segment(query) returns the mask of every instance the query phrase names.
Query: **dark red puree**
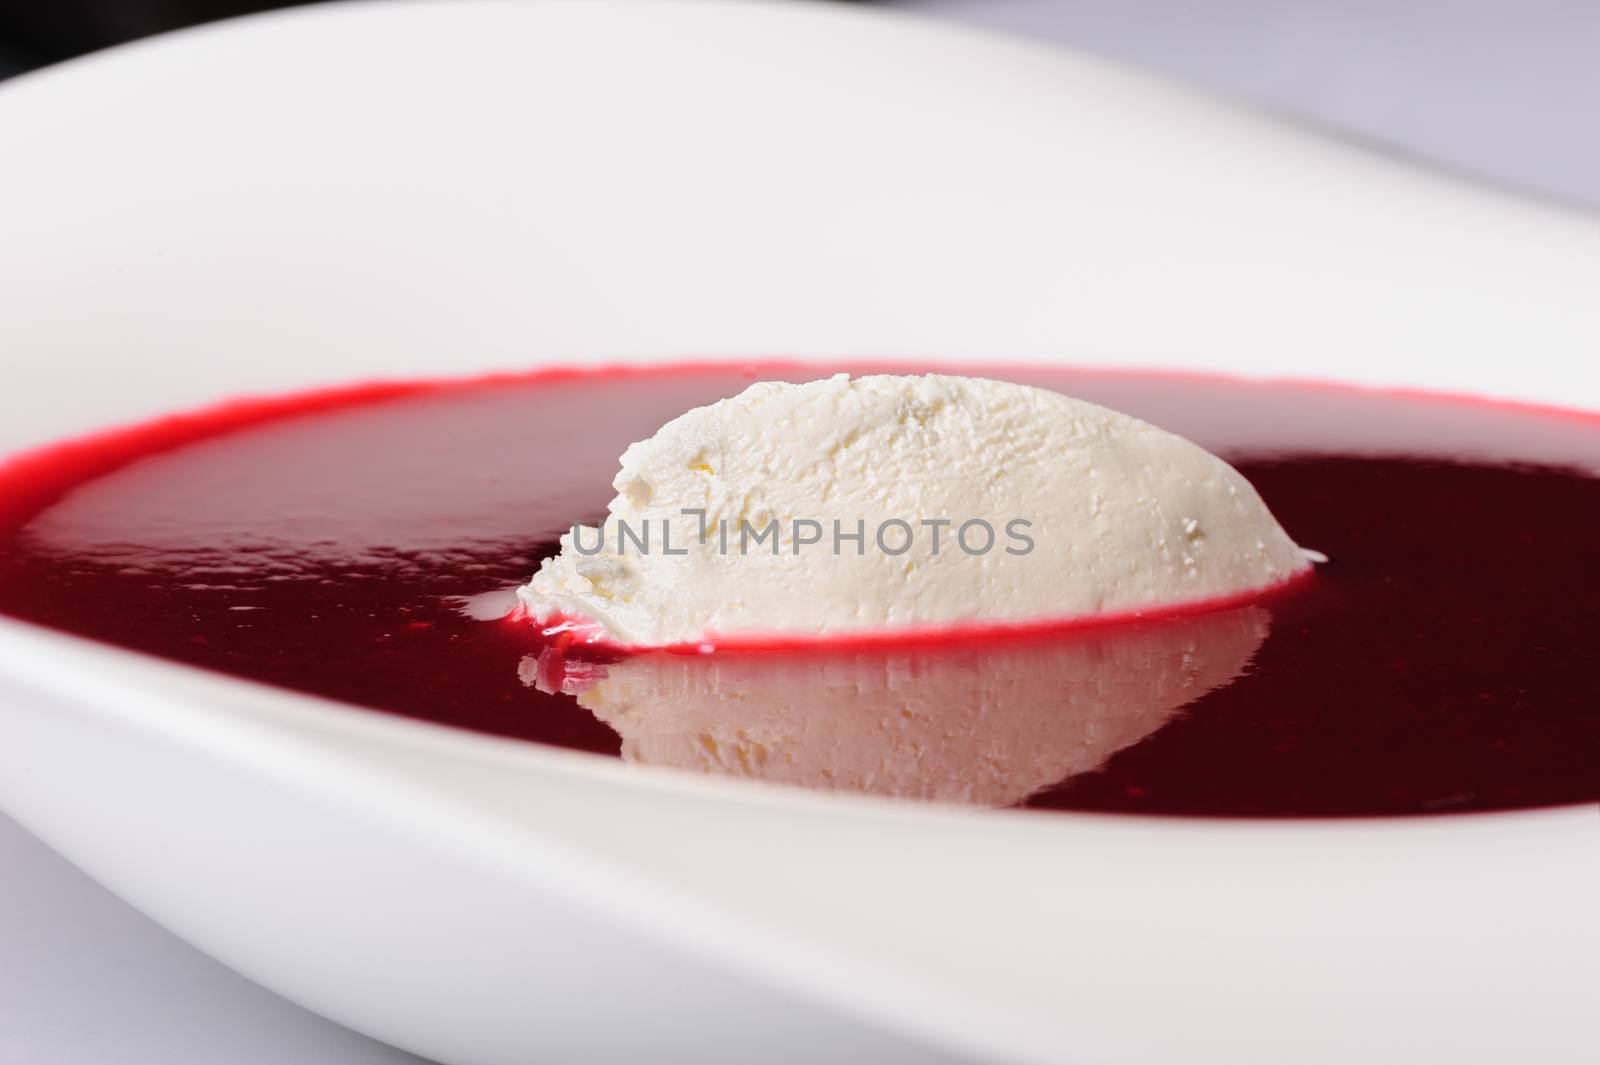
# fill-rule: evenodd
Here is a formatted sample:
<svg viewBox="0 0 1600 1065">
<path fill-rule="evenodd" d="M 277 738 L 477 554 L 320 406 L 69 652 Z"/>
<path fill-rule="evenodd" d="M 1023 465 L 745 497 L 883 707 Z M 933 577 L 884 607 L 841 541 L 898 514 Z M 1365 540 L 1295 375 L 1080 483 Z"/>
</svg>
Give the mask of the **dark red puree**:
<svg viewBox="0 0 1600 1065">
<path fill-rule="evenodd" d="M 1026 805 L 1054 809 L 1260 816 L 1377 815 L 1526 807 L 1600 800 L 1600 480 L 1579 471 L 1600 468 L 1600 421 L 1578 416 L 1434 398 L 1172 376 L 1017 370 L 998 374 L 1104 403 L 1191 438 L 1236 463 L 1296 540 L 1331 556 L 1314 579 L 1263 600 L 1237 664 L 1222 663 L 1222 682 L 1187 705 L 1129 731 L 1099 766 L 1041 783 Z M 194 665 L 431 721 L 589 751 L 617 754 L 619 737 L 572 698 L 530 687 L 539 637 L 529 625 L 469 619 L 457 600 L 524 582 L 570 524 L 602 516 L 620 450 L 686 408 L 737 392 L 756 376 L 810 379 L 823 371 L 778 367 L 566 375 L 374 389 L 242 405 L 63 447 L 0 471 L 0 612 Z M 768 653 L 725 672 L 761 689 L 769 667 L 791 677 L 880 674 L 873 656 L 898 655 L 896 669 L 952 669 L 981 685 L 994 663 L 1047 661 L 1078 683 L 1083 661 L 1115 661 L 1115 653 L 1070 642 L 1125 637 L 1065 633 L 1056 645 L 877 648 Z M 993 713 L 981 726 L 987 744 L 1010 724 Z M 1064 714 L 1084 713 L 1084 700 L 1063 696 Z M 939 757 L 960 762 L 963 733 Z"/>
</svg>

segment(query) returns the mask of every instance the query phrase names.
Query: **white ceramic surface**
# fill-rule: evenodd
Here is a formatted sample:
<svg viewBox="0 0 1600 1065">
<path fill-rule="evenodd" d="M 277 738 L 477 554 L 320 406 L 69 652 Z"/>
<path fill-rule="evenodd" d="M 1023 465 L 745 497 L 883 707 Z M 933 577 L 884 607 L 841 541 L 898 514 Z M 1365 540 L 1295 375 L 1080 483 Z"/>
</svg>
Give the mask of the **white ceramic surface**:
<svg viewBox="0 0 1600 1065">
<path fill-rule="evenodd" d="M 1188 367 L 1427 386 L 1600 408 L 1600 221 L 1425 174 L 1096 62 L 900 17 L 819 6 L 587 2 L 327 6 L 179 34 L 19 79 L 1 91 L 0 292 L 0 451 L 228 395 L 358 378 L 697 355 L 894 355 Z M 1600 808 L 1365 823 L 1252 824 L 956 811 L 683 777 L 344 709 L 5 623 L 0 625 L 0 804 L 166 926 L 262 983 L 353 1027 L 450 1063 L 795 1060 L 819 1008 L 857 1019 L 810 1059 L 877 1061 L 889 1033 L 994 1062 L 1588 1063 L 1600 1036 Z"/>
</svg>

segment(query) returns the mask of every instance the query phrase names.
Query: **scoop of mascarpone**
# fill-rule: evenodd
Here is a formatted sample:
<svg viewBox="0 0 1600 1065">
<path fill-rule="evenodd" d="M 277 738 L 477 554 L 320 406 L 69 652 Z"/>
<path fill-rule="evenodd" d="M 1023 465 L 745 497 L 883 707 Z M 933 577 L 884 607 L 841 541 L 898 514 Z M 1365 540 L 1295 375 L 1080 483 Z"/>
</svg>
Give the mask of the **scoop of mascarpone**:
<svg viewBox="0 0 1600 1065">
<path fill-rule="evenodd" d="M 838 376 L 806 383 L 761 382 L 728 399 L 688 411 L 624 452 L 604 524 L 573 529 L 519 595 L 524 611 L 539 625 L 565 625 L 590 640 L 641 648 L 760 638 L 820 638 L 990 624 L 1014 625 L 1143 612 L 1241 595 L 1285 582 L 1310 564 L 1243 477 L 1220 459 L 1181 438 L 1125 414 L 1045 390 L 1006 382 L 945 375 Z"/>
</svg>

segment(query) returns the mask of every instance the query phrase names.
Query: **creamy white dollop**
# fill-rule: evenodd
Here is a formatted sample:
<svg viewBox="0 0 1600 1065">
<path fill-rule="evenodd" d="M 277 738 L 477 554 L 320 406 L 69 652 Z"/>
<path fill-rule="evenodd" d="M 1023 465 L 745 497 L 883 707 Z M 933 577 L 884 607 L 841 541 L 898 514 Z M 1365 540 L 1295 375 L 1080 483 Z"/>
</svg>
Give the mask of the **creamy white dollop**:
<svg viewBox="0 0 1600 1065">
<path fill-rule="evenodd" d="M 519 595 L 524 611 L 540 625 L 564 624 L 588 639 L 635 647 L 717 643 L 732 638 L 812 638 L 980 624 L 1018 624 L 1143 612 L 1243 594 L 1282 583 L 1310 565 L 1246 480 L 1226 463 L 1190 442 L 1125 414 L 1042 389 L 991 380 L 942 375 L 838 376 L 801 384 L 761 381 L 734 397 L 688 411 L 624 452 L 605 523 L 572 530 Z"/>
</svg>

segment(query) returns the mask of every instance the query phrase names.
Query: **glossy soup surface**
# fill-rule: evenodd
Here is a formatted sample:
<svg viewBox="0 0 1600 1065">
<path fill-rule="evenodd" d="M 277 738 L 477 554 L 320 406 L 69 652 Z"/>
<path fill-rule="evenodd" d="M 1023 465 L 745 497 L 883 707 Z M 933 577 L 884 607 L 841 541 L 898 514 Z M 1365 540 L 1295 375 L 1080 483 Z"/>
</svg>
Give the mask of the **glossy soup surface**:
<svg viewBox="0 0 1600 1065">
<path fill-rule="evenodd" d="M 1297 542 L 1329 555 L 1314 579 L 1255 604 L 1205 615 L 1043 636 L 932 645 L 586 661 L 557 653 L 528 625 L 469 617 L 462 602 L 524 582 L 568 526 L 602 516 L 621 449 L 688 407 L 737 392 L 758 376 L 806 380 L 827 370 L 769 367 L 678 369 L 370 389 L 236 406 L 65 446 L 0 470 L 0 613 L 214 670 L 445 724 L 648 762 L 820 787 L 1040 809 L 1260 816 L 1389 815 L 1526 807 L 1600 800 L 1600 673 L 1594 648 L 1600 588 L 1600 421 L 1475 403 L 1304 386 L 1072 371 L 988 372 L 1106 403 L 1196 440 L 1239 466 Z"/>
</svg>

